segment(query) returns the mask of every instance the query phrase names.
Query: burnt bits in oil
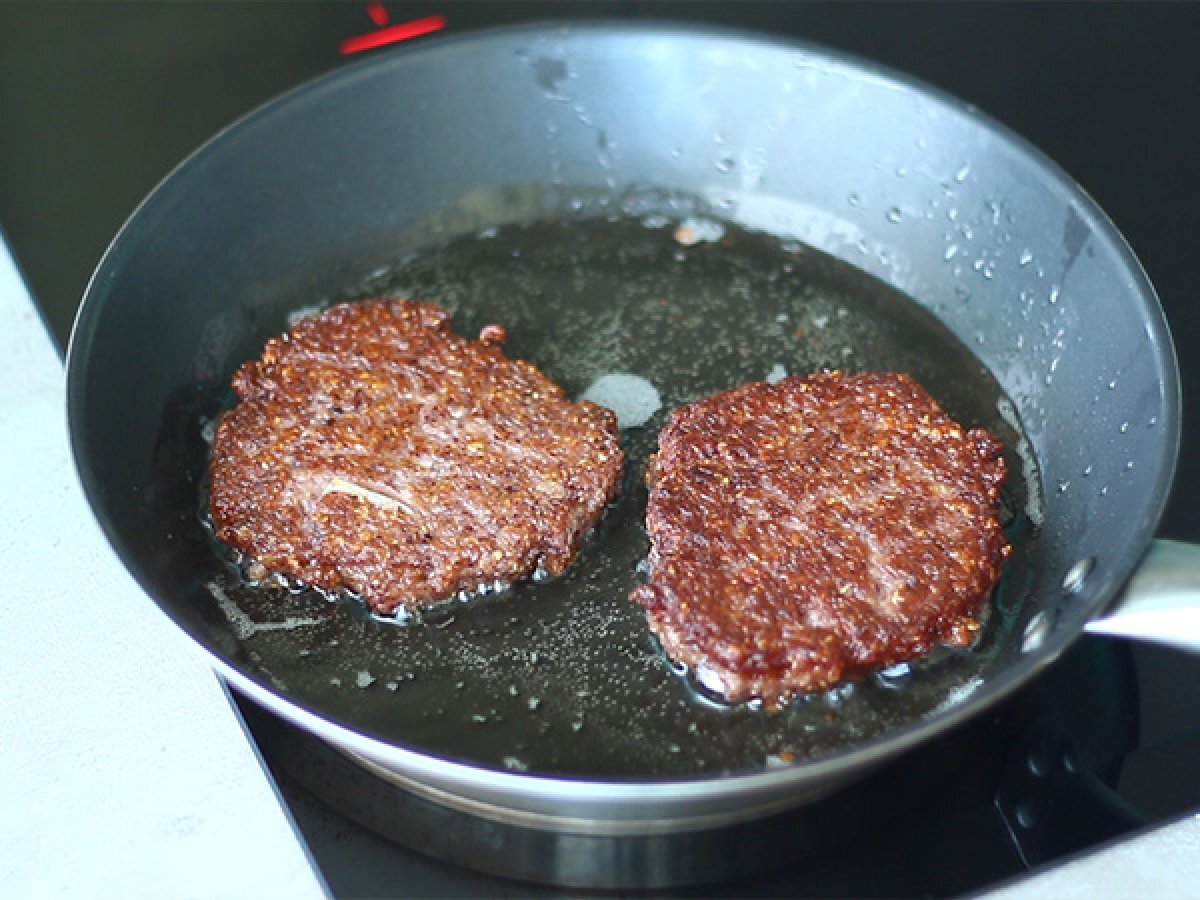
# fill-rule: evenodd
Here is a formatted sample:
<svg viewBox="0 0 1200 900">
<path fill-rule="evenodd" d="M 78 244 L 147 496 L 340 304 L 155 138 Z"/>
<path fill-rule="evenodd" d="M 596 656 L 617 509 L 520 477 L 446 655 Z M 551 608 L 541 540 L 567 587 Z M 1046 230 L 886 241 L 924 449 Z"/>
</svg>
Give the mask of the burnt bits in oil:
<svg viewBox="0 0 1200 900">
<path fill-rule="evenodd" d="M 628 594 L 641 578 L 646 549 L 644 467 L 671 408 L 745 382 L 827 369 L 904 371 L 915 377 L 962 425 L 986 427 L 1006 444 L 1010 475 L 1005 503 L 1016 565 L 1032 534 L 1025 511 L 1036 497 L 1036 473 L 1013 454 L 1022 439 L 1000 387 L 971 352 L 918 303 L 864 273 L 810 248 L 708 221 L 696 241 L 680 222 L 658 218 L 551 222 L 489 229 L 430 249 L 318 306 L 358 296 L 404 296 L 438 303 L 451 311 L 454 330 L 469 336 L 491 322 L 507 326 L 506 353 L 533 362 L 575 398 L 604 376 L 633 375 L 652 384 L 662 406 L 642 423 L 621 431 L 627 462 L 620 493 L 566 574 L 462 602 L 457 600 L 403 623 L 372 617 L 352 601 L 246 583 L 226 566 L 215 577 L 224 597 L 248 618 L 234 619 L 245 658 L 268 680 L 302 703 L 368 734 L 435 754 L 504 770 L 583 777 L 670 777 L 748 771 L 818 757 L 916 719 L 967 696 L 981 684 L 1010 616 L 993 614 L 978 645 L 970 651 L 943 651 L 907 668 L 796 701 L 779 714 L 710 702 L 686 674 L 670 670 Z M 260 627 L 277 619 L 291 627 Z M 300 307 L 321 298 L 296 298 Z"/>
</svg>

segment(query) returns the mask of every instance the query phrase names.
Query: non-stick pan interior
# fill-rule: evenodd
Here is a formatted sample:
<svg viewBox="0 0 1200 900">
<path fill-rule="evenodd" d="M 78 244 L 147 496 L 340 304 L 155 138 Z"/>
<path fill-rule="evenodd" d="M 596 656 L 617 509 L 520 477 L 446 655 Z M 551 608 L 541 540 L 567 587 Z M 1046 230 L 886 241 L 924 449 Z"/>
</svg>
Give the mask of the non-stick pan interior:
<svg viewBox="0 0 1200 900">
<path fill-rule="evenodd" d="M 1012 626 L 1041 507 L 1037 476 L 1010 404 L 986 370 L 931 314 L 877 280 L 805 247 L 702 218 L 672 222 L 655 215 L 641 219 L 563 221 L 485 230 L 406 260 L 365 291 L 431 299 L 454 311 L 454 324 L 467 334 L 494 320 L 509 326 L 509 352 L 535 361 L 576 397 L 612 381 L 608 376 L 636 376 L 660 406 L 647 422 L 622 432 L 627 461 L 622 493 L 572 569 L 563 577 L 445 606 L 403 623 L 373 618 L 352 598 L 333 604 L 319 593 L 245 584 L 235 566 L 210 568 L 212 599 L 239 634 L 244 661 L 294 696 L 370 733 L 438 754 L 513 769 L 578 776 L 659 776 L 754 770 L 820 755 L 963 699 L 974 689 Z M 795 703 L 781 714 L 713 702 L 686 674 L 675 672 L 654 646 L 639 609 L 627 600 L 646 556 L 644 465 L 669 410 L 692 399 L 748 380 L 832 368 L 906 370 L 928 385 L 960 420 L 1004 436 L 1013 473 L 1006 504 L 1012 538 L 1020 548 L 994 608 L 984 640 L 973 651 L 940 652 L 931 660 Z M 611 400 L 622 406 L 619 381 Z"/>
<path fill-rule="evenodd" d="M 1118 235 L 1084 195 L 1050 164 L 970 110 L 890 76 L 809 48 L 694 30 L 598 28 L 499 31 L 380 59 L 304 88 L 238 125 L 192 158 L 146 202 L 113 245 L 90 286 L 69 353 L 72 435 L 84 485 L 117 551 L 166 611 L 225 663 L 304 710 L 389 743 L 510 771 L 643 778 L 789 767 L 951 721 L 1045 665 L 1127 576 L 1154 527 L 1172 467 L 1177 425 L 1174 362 L 1153 293 Z M 443 302 L 464 334 L 495 320 L 509 326 L 509 353 L 532 360 L 578 395 L 604 374 L 636 374 L 652 385 L 662 406 L 649 421 L 622 434 L 630 458 L 622 494 L 575 565 L 563 578 L 473 600 L 403 624 L 373 620 L 354 602 L 240 585 L 235 567 L 216 552 L 200 516 L 208 425 L 227 397 L 228 376 L 299 310 L 383 291 Z M 826 367 L 911 371 L 964 423 L 992 427 L 1009 447 L 1011 531 L 1018 547 L 980 645 L 797 703 L 780 715 L 712 704 L 665 664 L 626 596 L 644 555 L 642 465 L 671 406 L 744 381 Z"/>
</svg>

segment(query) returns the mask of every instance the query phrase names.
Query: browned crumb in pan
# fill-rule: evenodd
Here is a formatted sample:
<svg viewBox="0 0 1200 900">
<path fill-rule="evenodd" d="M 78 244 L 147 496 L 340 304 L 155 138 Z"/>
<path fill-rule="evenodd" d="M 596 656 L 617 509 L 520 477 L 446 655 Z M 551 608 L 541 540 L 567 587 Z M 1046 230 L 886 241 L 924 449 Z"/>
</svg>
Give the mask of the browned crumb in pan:
<svg viewBox="0 0 1200 900">
<path fill-rule="evenodd" d="M 217 535 L 269 570 L 326 590 L 351 589 L 381 614 L 427 606 L 460 592 L 513 581 L 539 571 L 556 575 L 571 563 L 585 534 L 615 494 L 622 465 L 614 415 L 593 403 L 572 403 L 560 388 L 529 362 L 510 359 L 503 353 L 504 327 L 488 324 L 475 342 L 452 333 L 446 312 L 432 303 L 380 299 L 343 304 L 296 323 L 289 332 L 268 342 L 261 357 L 239 368 L 232 383 L 241 402 L 218 419 L 212 455 L 210 508 Z"/>
<path fill-rule="evenodd" d="M 827 372 L 727 390 L 677 409 L 659 438 L 659 451 L 649 467 L 647 526 L 652 543 L 649 580 L 632 593 L 669 656 L 692 667 L 701 682 L 734 703 L 758 698 L 774 709 L 798 694 L 824 690 L 846 680 L 923 655 L 941 643 L 969 644 L 1009 550 L 998 516 L 998 494 L 1006 473 L 999 442 L 982 429 L 966 430 L 952 420 L 919 384 L 904 374 Z"/>
</svg>

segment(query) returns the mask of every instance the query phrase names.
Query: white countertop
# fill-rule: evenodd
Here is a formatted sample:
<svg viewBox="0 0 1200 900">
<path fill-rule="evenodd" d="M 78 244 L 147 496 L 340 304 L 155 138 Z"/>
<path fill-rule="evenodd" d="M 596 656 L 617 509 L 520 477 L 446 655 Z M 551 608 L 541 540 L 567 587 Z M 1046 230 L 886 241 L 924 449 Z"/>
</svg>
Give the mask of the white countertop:
<svg viewBox="0 0 1200 900">
<path fill-rule="evenodd" d="M 0 433 L 6 437 L 0 469 L 0 558 L 6 577 L 0 612 L 0 652 L 5 680 L 0 696 L 0 897 L 74 896 L 126 898 L 307 898 L 327 893 L 205 656 L 144 595 L 112 553 L 95 523 L 78 486 L 67 445 L 62 365 L 4 246 L 0 241 Z M 1200 813 L 997 889 L 1004 898 L 1200 896 Z"/>
<path fill-rule="evenodd" d="M 198 649 L 150 602 L 110 551 L 77 485 L 66 436 L 62 364 L 0 239 L 0 432 L 4 437 L 0 484 L 0 563 L 5 574 L 0 614 L 0 664 L 4 673 L 0 701 L 0 896 L 13 898 L 55 896 L 110 897 L 295 898 L 322 897 L 326 894 L 221 686 Z"/>
</svg>

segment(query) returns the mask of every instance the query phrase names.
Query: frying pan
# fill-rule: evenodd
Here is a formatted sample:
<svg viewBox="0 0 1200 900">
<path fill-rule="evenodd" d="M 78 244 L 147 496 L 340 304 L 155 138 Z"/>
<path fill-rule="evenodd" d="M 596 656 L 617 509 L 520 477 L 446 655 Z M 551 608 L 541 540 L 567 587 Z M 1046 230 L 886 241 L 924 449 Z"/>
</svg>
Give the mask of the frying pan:
<svg viewBox="0 0 1200 900">
<path fill-rule="evenodd" d="M 680 833 L 743 821 L 820 798 L 998 702 L 1041 672 L 1117 599 L 1146 555 L 1173 476 L 1179 433 L 1179 384 L 1170 337 L 1151 285 L 1119 233 L 1076 184 L 1033 148 L 972 108 L 893 72 L 809 45 L 691 26 L 561 25 L 502 29 L 438 40 L 364 61 L 298 88 L 233 125 L 187 159 L 142 203 L 106 252 L 85 294 L 68 351 L 68 417 L 79 478 L 108 539 L 149 596 L 207 652 L 223 677 L 258 702 L 422 797 L 503 821 L 563 832 L 624 835 Z M 1012 478 L 1006 505 L 1015 551 L 978 644 L 797 702 L 779 715 L 720 705 L 663 660 L 626 597 L 644 555 L 642 465 L 671 406 L 746 380 L 828 366 L 910 370 L 963 422 L 990 426 L 1005 439 Z M 621 496 L 565 577 L 447 606 L 410 622 L 377 621 L 353 601 L 247 582 L 203 521 L 207 440 L 234 370 L 304 310 L 377 293 L 409 294 L 445 304 L 462 334 L 494 320 L 509 326 L 509 354 L 533 360 L 576 396 L 630 375 L 651 418 L 622 431 L 629 462 Z M 1192 548 L 1158 543 L 1138 577 L 1161 600 L 1161 573 L 1196 582 Z"/>
</svg>

